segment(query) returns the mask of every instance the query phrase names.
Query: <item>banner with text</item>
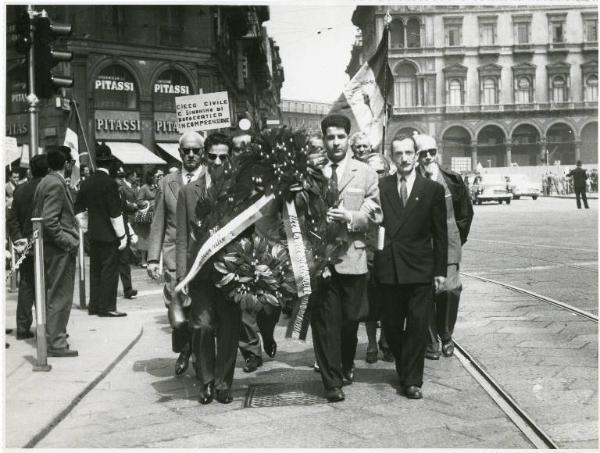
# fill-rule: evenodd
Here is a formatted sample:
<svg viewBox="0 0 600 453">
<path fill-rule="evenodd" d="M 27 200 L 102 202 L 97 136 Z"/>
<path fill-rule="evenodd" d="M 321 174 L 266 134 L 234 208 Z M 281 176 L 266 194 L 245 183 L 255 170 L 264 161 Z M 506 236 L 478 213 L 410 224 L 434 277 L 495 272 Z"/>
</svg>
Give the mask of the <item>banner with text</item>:
<svg viewBox="0 0 600 453">
<path fill-rule="evenodd" d="M 177 97 L 175 98 L 177 117 L 177 127 L 180 133 L 191 131 L 203 131 L 229 127 L 231 126 L 231 122 L 228 95 L 227 91 L 203 94 Z"/>
</svg>

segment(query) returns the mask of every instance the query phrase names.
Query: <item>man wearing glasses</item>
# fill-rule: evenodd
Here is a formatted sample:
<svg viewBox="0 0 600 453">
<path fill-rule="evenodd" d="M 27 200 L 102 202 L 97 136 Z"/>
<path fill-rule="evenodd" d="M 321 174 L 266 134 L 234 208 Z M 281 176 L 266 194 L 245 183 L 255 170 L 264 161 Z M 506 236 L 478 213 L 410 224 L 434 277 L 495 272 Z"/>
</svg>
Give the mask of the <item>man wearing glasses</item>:
<svg viewBox="0 0 600 453">
<path fill-rule="evenodd" d="M 418 158 L 418 170 L 421 175 L 439 183 L 444 187 L 447 218 L 448 248 L 447 277 L 439 292 L 435 293 L 433 311 L 430 321 L 426 358 L 437 361 L 442 353 L 446 357 L 452 356 L 454 349 L 452 335 L 456 321 L 462 285 L 459 275 L 459 268 L 462 252 L 462 245 L 466 242 L 473 216 L 473 209 L 468 190 L 460 175 L 441 167 L 441 157 L 434 139 L 426 134 L 414 136 Z"/>
<path fill-rule="evenodd" d="M 211 260 L 188 285 L 188 292 L 191 299 L 189 322 L 192 335 L 192 350 L 196 358 L 196 375 L 200 382 L 199 403 L 208 405 L 216 397 L 217 401 L 226 404 L 233 401 L 230 391 L 234 374 L 238 343 L 240 333 L 241 313 L 239 305 L 225 299 L 220 291 L 214 286 L 212 276 L 214 271 Z M 176 215 L 177 222 L 176 241 L 176 277 L 179 282 L 185 277 L 194 260 L 201 245 L 192 234 L 195 225 L 199 220 L 196 215 L 196 206 L 200 198 L 210 185 L 215 183 L 223 177 L 224 165 L 229 158 L 232 145 L 228 137 L 219 133 L 214 133 L 207 138 L 204 144 L 207 161 L 207 172 L 201 177 L 182 188 L 178 196 Z"/>
<path fill-rule="evenodd" d="M 164 302 L 167 307 L 179 301 L 174 297 L 174 288 L 176 284 L 176 254 L 175 249 L 177 220 L 176 216 L 177 198 L 182 187 L 204 178 L 206 167 L 201 163 L 204 146 L 204 138 L 196 132 L 186 132 L 179 138 L 179 152 L 183 169 L 167 175 L 160 180 L 155 201 L 154 214 L 150 230 L 149 240 L 147 273 L 150 277 L 156 280 L 160 277 L 159 261 L 161 252 L 163 256 L 163 276 L 165 283 L 163 293 Z M 172 329 L 172 350 L 180 355 L 175 364 L 175 375 L 182 375 L 188 367 L 191 353 L 191 341 L 187 321 Z"/>
</svg>

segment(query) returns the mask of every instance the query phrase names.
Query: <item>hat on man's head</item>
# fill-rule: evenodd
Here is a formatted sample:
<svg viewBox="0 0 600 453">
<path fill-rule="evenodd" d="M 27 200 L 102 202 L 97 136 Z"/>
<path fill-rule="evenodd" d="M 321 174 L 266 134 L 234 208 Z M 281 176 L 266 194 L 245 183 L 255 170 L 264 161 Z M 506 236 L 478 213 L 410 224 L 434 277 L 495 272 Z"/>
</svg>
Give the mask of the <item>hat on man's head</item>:
<svg viewBox="0 0 600 453">
<path fill-rule="evenodd" d="M 65 158 L 65 160 L 71 160 L 71 150 L 69 147 L 62 145 L 49 145 L 45 147 L 45 152 L 46 154 L 58 152 L 62 153 Z"/>
<path fill-rule="evenodd" d="M 413 138 L 415 142 L 417 152 L 422 151 L 434 149 L 437 150 L 437 146 L 436 142 L 434 138 L 428 135 L 424 134 L 414 134 Z"/>
<path fill-rule="evenodd" d="M 342 128 L 349 134 L 351 127 L 351 123 L 349 118 L 343 115 L 337 114 L 332 114 L 325 117 L 321 122 L 321 129 L 324 135 L 328 127 L 337 127 Z"/>
<path fill-rule="evenodd" d="M 105 143 L 106 142 L 102 142 L 101 144 L 96 143 L 95 152 L 96 162 L 109 162 L 113 160 L 113 156 L 111 150 Z"/>
</svg>

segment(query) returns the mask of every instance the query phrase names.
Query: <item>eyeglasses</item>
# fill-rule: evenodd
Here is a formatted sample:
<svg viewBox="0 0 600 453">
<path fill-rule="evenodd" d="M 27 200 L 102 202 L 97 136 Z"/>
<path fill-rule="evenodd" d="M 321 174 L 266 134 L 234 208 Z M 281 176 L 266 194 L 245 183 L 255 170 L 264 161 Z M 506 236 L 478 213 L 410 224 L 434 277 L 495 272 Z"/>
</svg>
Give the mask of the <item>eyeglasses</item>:
<svg viewBox="0 0 600 453">
<path fill-rule="evenodd" d="M 195 154 L 199 154 L 202 152 L 203 148 L 181 148 L 181 152 L 185 155 L 189 153 L 189 152 L 193 152 Z"/>
<path fill-rule="evenodd" d="M 418 153 L 420 158 L 424 157 L 428 154 L 433 157 L 434 156 L 437 154 L 437 149 L 429 149 L 425 150 L 422 150 Z"/>
<path fill-rule="evenodd" d="M 212 161 L 216 160 L 217 158 L 223 161 L 229 156 L 225 155 L 224 155 L 212 153 L 207 153 L 207 157 Z"/>
</svg>

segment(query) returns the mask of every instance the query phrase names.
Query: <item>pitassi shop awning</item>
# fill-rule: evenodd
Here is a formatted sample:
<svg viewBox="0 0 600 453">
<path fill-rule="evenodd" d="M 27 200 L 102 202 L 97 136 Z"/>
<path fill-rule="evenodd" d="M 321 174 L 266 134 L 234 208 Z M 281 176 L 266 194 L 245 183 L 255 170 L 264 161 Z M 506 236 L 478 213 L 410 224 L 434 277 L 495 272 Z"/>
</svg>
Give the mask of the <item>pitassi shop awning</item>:
<svg viewBox="0 0 600 453">
<path fill-rule="evenodd" d="M 178 143 L 157 143 L 158 146 L 168 154 L 174 158 L 181 162 L 181 159 L 179 151 L 179 147 Z"/>
<path fill-rule="evenodd" d="M 140 143 L 132 142 L 106 142 L 107 146 L 109 146 L 113 155 L 125 164 L 137 164 L 160 165 L 166 164 L 166 162 Z"/>
</svg>

